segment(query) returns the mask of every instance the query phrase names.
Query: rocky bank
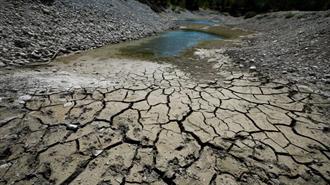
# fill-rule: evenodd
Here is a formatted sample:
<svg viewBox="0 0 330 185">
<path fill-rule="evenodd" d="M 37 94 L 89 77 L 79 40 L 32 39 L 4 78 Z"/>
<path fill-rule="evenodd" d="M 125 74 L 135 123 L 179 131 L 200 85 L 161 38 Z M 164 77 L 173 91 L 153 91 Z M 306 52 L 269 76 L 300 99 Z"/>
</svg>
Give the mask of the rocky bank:
<svg viewBox="0 0 330 185">
<path fill-rule="evenodd" d="M 245 39 L 239 47 L 233 47 L 228 49 L 226 53 L 242 68 L 255 69 L 264 75 L 273 79 L 283 79 L 291 81 L 293 83 L 302 83 L 309 86 L 313 86 L 317 89 L 321 90 L 324 95 L 330 96 L 330 59 L 330 11 L 306 12 L 293 11 L 291 12 L 277 12 L 264 14 L 248 19 L 238 18 L 240 19 L 224 18 L 225 22 L 228 24 L 254 31 L 255 33 L 254 37 Z"/>
<path fill-rule="evenodd" d="M 30 0 L 20 0 L 16 1 L 6 0 L 1 1 L 0 14 L 0 66 L 3 67 L 9 65 L 23 65 L 30 62 L 44 62 L 56 57 L 57 55 L 67 53 L 74 51 L 83 50 L 102 46 L 108 43 L 116 43 L 122 41 L 144 37 L 169 28 L 171 25 L 167 19 L 152 11 L 149 7 L 134 0 L 66 0 L 56 1 L 51 5 L 46 5 L 38 1 Z"/>
</svg>

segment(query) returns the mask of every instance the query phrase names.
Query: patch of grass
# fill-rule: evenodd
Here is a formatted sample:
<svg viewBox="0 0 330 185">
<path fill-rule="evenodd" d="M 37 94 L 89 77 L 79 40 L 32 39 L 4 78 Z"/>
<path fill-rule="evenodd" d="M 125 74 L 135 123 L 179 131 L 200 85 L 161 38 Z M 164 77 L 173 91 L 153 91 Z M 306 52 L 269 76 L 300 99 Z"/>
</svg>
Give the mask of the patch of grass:
<svg viewBox="0 0 330 185">
<path fill-rule="evenodd" d="M 286 19 L 289 19 L 295 16 L 295 14 L 291 12 L 289 14 L 288 12 L 285 16 Z"/>
</svg>

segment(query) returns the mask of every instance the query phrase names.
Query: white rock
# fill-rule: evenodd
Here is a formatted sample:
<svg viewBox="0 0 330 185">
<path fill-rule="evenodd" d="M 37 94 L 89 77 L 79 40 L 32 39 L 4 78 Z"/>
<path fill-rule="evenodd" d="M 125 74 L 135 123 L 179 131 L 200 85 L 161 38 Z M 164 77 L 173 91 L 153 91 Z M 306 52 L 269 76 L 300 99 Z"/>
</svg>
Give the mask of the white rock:
<svg viewBox="0 0 330 185">
<path fill-rule="evenodd" d="M 74 103 L 72 102 L 68 102 L 64 104 L 64 107 L 68 107 L 73 106 Z"/>
<path fill-rule="evenodd" d="M 8 167 L 12 166 L 12 163 L 6 163 L 1 165 L 0 164 L 0 169 L 8 168 Z"/>
<path fill-rule="evenodd" d="M 102 150 L 93 150 L 92 153 L 94 157 L 95 155 L 95 157 L 99 155 L 104 151 Z"/>
<path fill-rule="evenodd" d="M 250 70 L 256 70 L 256 66 L 252 66 L 251 65 Z"/>
<path fill-rule="evenodd" d="M 77 130 L 79 126 L 74 124 L 68 124 L 66 125 L 69 130 Z"/>
<path fill-rule="evenodd" d="M 31 100 L 33 98 L 29 95 L 24 95 L 18 98 L 18 102 L 23 104 L 27 101 Z"/>
<path fill-rule="evenodd" d="M 2 67 L 7 66 L 2 62 L 0 62 L 0 67 Z"/>
</svg>

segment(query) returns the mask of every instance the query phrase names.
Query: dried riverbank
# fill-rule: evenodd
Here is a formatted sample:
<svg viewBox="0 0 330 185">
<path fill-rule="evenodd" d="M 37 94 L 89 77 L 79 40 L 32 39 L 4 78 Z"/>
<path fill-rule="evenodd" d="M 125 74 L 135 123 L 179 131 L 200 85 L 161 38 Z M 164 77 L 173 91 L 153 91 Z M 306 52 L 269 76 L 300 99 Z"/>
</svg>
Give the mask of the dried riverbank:
<svg viewBox="0 0 330 185">
<path fill-rule="evenodd" d="M 319 12 L 278 12 L 259 15 L 250 19 L 224 19 L 227 24 L 257 32 L 254 37 L 246 38 L 239 46 L 228 48 L 226 54 L 230 56 L 241 68 L 245 69 L 254 68 L 262 74 L 273 79 L 283 79 L 288 80 L 293 83 L 302 83 L 315 88 L 321 90 L 324 95 L 330 96 L 330 20 L 330 11 Z"/>
</svg>

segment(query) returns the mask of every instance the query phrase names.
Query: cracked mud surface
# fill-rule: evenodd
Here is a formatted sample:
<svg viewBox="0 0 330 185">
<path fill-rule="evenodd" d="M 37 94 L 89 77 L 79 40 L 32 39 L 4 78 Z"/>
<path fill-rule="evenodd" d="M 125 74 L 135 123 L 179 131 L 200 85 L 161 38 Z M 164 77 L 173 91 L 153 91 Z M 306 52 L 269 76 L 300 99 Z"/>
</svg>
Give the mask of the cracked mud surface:
<svg viewBox="0 0 330 185">
<path fill-rule="evenodd" d="M 271 81 L 260 79 L 253 73 L 226 70 L 229 64 L 223 55 L 216 53 L 208 62 L 217 61 L 214 67 L 222 77 L 215 81 L 197 79 L 179 69 L 173 65 L 158 64 L 139 61 L 99 61 L 92 64 L 79 61 L 73 65 L 61 64 L 46 68 L 50 73 L 30 75 L 28 69 L 4 74 L 3 79 L 21 79 L 32 76 L 40 80 L 37 87 L 20 80 L 21 85 L 29 89 L 19 103 L 10 98 L 4 98 L 0 103 L 0 184 L 101 184 L 199 184 L 316 184 L 321 185 L 330 183 L 329 160 L 330 155 L 329 146 L 329 120 L 324 111 L 329 105 L 329 101 L 305 87 L 281 81 Z M 91 78 L 89 73 L 97 69 L 104 79 L 104 83 L 84 84 Z M 72 75 L 67 77 L 68 86 L 50 80 L 52 76 L 61 76 L 61 69 Z M 77 84 L 71 83 L 74 70 L 81 71 L 76 75 L 83 79 L 75 81 L 81 86 L 68 89 L 66 88 Z M 48 85 L 40 83 L 47 78 Z M 11 89 L 1 90 L 4 95 Z M 55 75 L 51 72 L 54 68 L 58 70 Z M 95 77 L 96 81 L 100 81 L 100 77 Z M 86 73 L 81 72 L 84 67 Z"/>
</svg>

